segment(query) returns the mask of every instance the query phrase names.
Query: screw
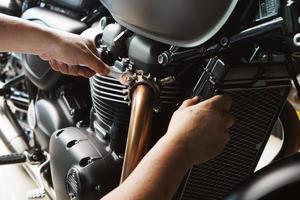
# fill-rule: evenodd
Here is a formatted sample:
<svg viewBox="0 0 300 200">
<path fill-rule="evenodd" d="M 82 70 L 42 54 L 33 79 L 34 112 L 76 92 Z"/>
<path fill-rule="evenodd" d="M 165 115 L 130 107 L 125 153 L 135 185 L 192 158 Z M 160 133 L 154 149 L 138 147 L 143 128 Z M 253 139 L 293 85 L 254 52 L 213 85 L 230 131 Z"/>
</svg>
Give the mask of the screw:
<svg viewBox="0 0 300 200">
<path fill-rule="evenodd" d="M 229 45 L 229 39 L 227 37 L 223 37 L 222 39 L 221 37 L 220 44 L 221 46 L 226 47 Z"/>
<path fill-rule="evenodd" d="M 267 61 L 268 59 L 268 55 L 267 54 L 263 54 L 261 57 L 262 61 Z"/>
</svg>

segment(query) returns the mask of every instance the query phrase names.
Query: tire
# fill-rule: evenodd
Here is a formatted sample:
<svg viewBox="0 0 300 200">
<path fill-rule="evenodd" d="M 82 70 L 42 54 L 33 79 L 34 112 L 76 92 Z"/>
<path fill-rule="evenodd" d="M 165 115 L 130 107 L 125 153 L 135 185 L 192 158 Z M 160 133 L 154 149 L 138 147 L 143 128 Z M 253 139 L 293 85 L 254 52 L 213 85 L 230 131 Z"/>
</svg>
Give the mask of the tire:
<svg viewBox="0 0 300 200">
<path fill-rule="evenodd" d="M 283 128 L 283 144 L 281 149 L 275 159 L 276 160 L 289 156 L 299 151 L 300 147 L 300 124 L 299 119 L 296 112 L 291 103 L 287 101 L 284 107 L 280 116 L 280 120 L 282 124 Z"/>
</svg>

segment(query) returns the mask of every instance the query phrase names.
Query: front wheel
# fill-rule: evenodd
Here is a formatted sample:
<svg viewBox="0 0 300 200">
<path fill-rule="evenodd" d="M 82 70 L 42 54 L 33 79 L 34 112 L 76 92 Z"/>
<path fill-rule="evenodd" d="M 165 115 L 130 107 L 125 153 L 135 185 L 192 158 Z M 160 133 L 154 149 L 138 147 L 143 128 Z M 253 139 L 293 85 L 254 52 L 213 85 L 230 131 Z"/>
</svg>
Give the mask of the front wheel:
<svg viewBox="0 0 300 200">
<path fill-rule="evenodd" d="M 280 151 L 277 155 L 275 159 L 276 160 L 286 157 L 295 153 L 299 151 L 300 147 L 300 124 L 299 119 L 295 110 L 291 103 L 287 101 L 284 107 L 280 116 L 280 120 L 282 125 L 283 131 L 282 137 L 283 143 Z"/>
</svg>

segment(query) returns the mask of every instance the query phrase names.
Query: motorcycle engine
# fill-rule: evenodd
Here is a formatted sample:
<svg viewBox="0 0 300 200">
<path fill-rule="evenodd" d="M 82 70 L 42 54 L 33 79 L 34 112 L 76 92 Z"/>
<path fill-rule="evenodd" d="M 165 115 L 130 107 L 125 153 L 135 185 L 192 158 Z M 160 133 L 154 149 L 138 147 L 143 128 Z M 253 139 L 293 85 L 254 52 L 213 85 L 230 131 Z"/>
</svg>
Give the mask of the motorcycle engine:
<svg viewBox="0 0 300 200">
<path fill-rule="evenodd" d="M 63 129 L 57 132 L 51 137 L 50 146 L 50 154 L 52 158 L 51 167 L 51 171 L 54 188 L 58 199 L 99 199 L 119 184 L 121 169 L 126 142 L 131 109 L 130 104 L 130 100 L 129 87 L 122 84 L 114 78 L 107 76 L 102 76 L 97 74 L 90 79 L 91 96 L 93 104 L 90 117 L 90 125 L 82 127 L 75 127 Z M 142 37 L 136 36 L 132 36 L 124 42 L 124 51 L 118 51 L 120 47 L 116 48 L 112 39 L 123 31 L 121 26 L 117 24 L 110 24 L 105 29 L 102 36 L 101 43 L 106 45 L 112 57 L 107 56 L 105 61 L 108 63 L 112 60 L 119 60 L 120 66 L 124 66 L 131 61 L 138 64 L 135 70 L 143 71 L 143 73 L 153 74 L 157 77 L 170 73 L 170 69 L 157 69 L 157 55 L 162 52 L 165 46 Z M 160 88 L 159 97 L 155 107 L 157 112 L 154 116 L 152 128 L 153 135 L 150 145 L 155 143 L 165 132 L 168 125 L 169 120 L 177 105 L 183 97 L 183 88 L 181 82 L 175 82 L 166 86 Z M 122 56 L 128 59 L 117 59 Z M 128 55 L 121 54 L 128 51 Z"/>
<path fill-rule="evenodd" d="M 194 166 L 188 173 L 174 197 L 174 199 L 216 199 L 223 199 L 235 187 L 248 177 L 254 170 L 274 124 L 286 99 L 290 86 L 290 78 L 286 75 L 282 75 L 282 68 L 281 64 L 276 70 L 273 66 L 264 66 L 262 74 L 259 66 L 245 67 L 239 63 L 233 63 L 224 76 L 222 82 L 219 86 L 225 90 L 221 91 L 233 98 L 232 112 L 236 118 L 236 123 L 230 131 L 231 139 L 220 156 L 202 165 Z M 131 100 L 130 87 L 125 86 L 113 77 L 96 75 L 90 79 L 91 95 L 93 104 L 91 113 L 89 126 L 66 128 L 55 133 L 51 138 L 50 146 L 51 164 L 51 171 L 54 188 L 58 199 L 98 199 L 118 185 L 120 179 L 121 169 L 130 116 L 130 106 Z M 100 38 L 97 42 L 103 54 L 102 59 L 109 65 L 113 65 L 122 71 L 129 69 L 147 76 L 161 80 L 167 77 L 172 77 L 182 73 L 189 68 L 187 63 L 183 63 L 166 66 L 158 64 L 159 55 L 166 51 L 171 52 L 172 48 L 168 46 L 137 35 L 117 24 L 110 24 L 105 26 Z M 202 80 L 202 76 L 207 77 L 205 86 L 209 86 L 210 82 L 219 81 L 218 70 L 228 67 L 220 58 L 211 58 L 205 61 L 206 68 L 198 67 L 200 63 L 189 63 L 194 66 L 190 72 L 178 79 L 184 81 L 174 82 L 160 87 L 156 96 L 156 100 L 153 106 L 157 112 L 153 117 L 153 122 L 150 146 L 156 142 L 166 130 L 170 118 L 178 103 L 184 98 L 190 96 L 197 77 Z M 203 85 L 198 85 L 201 91 Z"/>
</svg>

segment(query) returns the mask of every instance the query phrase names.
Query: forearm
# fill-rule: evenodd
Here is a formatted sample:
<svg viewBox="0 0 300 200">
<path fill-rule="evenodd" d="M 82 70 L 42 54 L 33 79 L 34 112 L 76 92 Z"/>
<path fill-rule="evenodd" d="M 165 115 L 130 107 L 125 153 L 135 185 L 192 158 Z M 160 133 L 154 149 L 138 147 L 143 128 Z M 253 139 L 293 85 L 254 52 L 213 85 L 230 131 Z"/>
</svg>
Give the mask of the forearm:
<svg viewBox="0 0 300 200">
<path fill-rule="evenodd" d="M 120 199 L 120 195 L 124 200 L 128 199 L 133 200 L 141 199 L 146 200 L 162 200 L 171 199 L 182 180 L 187 171 L 192 165 L 184 151 L 184 147 L 177 146 L 171 141 L 167 137 L 163 137 L 148 153 L 139 164 L 132 174 L 127 178 L 123 184 L 122 184 L 112 192 L 103 198 L 103 200 L 109 200 Z"/>
<path fill-rule="evenodd" d="M 48 49 L 51 48 L 51 45 L 55 39 L 54 33 L 49 29 L 25 20 L 0 14 L 0 52 L 19 52 L 31 54 L 37 54 L 39 55 L 43 53 Z"/>
</svg>

